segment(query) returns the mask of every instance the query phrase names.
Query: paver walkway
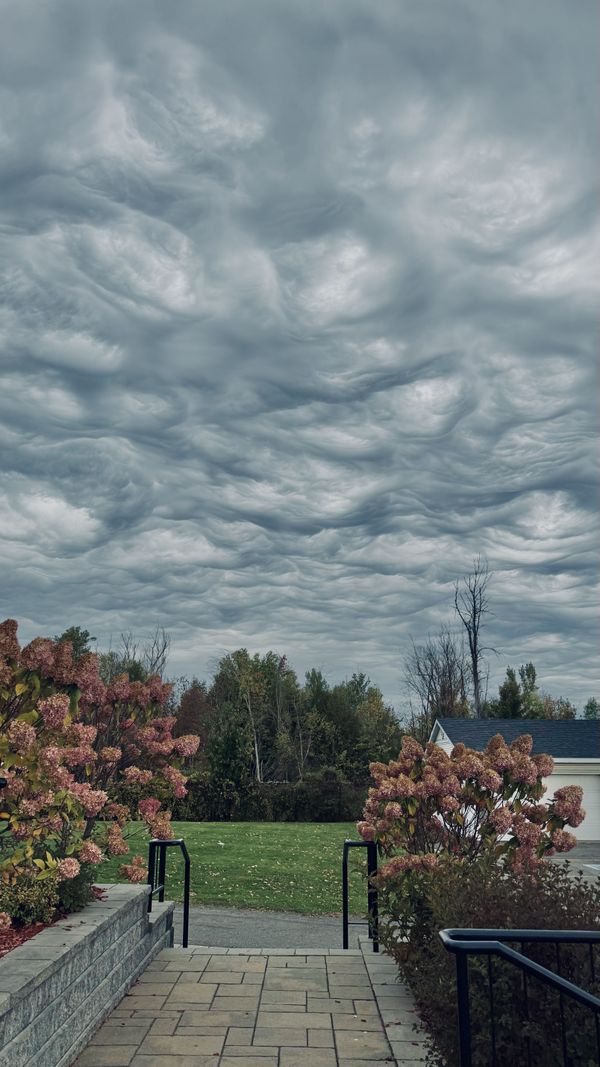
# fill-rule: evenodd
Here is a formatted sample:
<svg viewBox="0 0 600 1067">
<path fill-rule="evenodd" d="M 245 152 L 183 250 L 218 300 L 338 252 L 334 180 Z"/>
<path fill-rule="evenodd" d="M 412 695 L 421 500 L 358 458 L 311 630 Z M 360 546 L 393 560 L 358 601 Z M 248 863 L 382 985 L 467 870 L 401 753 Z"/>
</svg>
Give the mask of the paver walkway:
<svg viewBox="0 0 600 1067">
<path fill-rule="evenodd" d="M 259 1067 L 374 1067 L 374 1062 L 422 1065 L 426 1058 L 423 1040 L 412 1028 L 417 1019 L 410 993 L 396 982 L 397 970 L 390 959 L 364 950 L 289 950 L 230 949 L 195 946 L 188 949 L 163 949 L 98 1031 L 76 1062 L 76 1067 L 240 1067 L 245 1063 Z"/>
</svg>

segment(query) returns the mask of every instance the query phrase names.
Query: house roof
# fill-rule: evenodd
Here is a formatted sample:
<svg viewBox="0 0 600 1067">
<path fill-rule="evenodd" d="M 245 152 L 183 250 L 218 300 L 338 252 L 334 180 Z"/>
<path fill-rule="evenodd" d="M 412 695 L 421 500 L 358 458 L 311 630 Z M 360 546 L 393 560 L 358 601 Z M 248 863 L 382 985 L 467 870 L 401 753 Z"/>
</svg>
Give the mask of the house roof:
<svg viewBox="0 0 600 1067">
<path fill-rule="evenodd" d="M 569 720 L 482 719 L 471 719 L 443 717 L 436 720 L 431 737 L 434 741 L 437 734 L 436 725 L 440 725 L 453 744 L 460 743 L 477 750 L 482 750 L 494 735 L 500 733 L 508 744 L 522 734 L 530 734 L 533 739 L 533 753 L 547 753 L 555 758 L 588 759 L 600 758 L 600 722 L 579 719 Z"/>
</svg>

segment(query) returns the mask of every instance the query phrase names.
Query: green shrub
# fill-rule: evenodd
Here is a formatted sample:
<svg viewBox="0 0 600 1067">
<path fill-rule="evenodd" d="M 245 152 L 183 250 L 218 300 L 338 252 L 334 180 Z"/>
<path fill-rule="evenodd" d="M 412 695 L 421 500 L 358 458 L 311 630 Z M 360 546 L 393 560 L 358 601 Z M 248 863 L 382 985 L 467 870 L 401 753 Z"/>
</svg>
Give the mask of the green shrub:
<svg viewBox="0 0 600 1067">
<path fill-rule="evenodd" d="M 238 816 L 240 797 L 235 783 L 229 780 L 219 780 L 207 771 L 192 773 L 186 785 L 187 796 L 174 802 L 173 815 L 176 820 L 191 821 L 229 821 Z"/>
<path fill-rule="evenodd" d="M 91 864 L 87 863 L 82 865 L 79 873 L 75 878 L 62 880 L 58 885 L 58 904 L 59 910 L 69 913 L 80 910 L 94 898 L 91 889 L 97 869 Z"/>
<path fill-rule="evenodd" d="M 37 881 L 33 874 L 21 876 L 13 885 L 5 885 L 0 888 L 0 911 L 4 911 L 9 915 L 16 926 L 25 926 L 35 923 L 50 923 L 55 916 L 59 902 L 58 883 L 56 877 L 50 876 L 41 881 Z"/>
<path fill-rule="evenodd" d="M 147 785 L 141 785 L 120 780 L 110 786 L 110 800 L 128 807 L 131 814 L 132 819 L 138 818 L 138 805 L 141 800 L 150 797 L 155 797 L 161 801 L 163 807 L 171 806 L 173 802 L 171 793 L 168 784 L 160 782 Z"/>
<path fill-rule="evenodd" d="M 307 775 L 301 782 L 259 782 L 251 780 L 237 784 L 228 780 L 220 780 L 206 771 L 192 773 L 187 782 L 188 796 L 175 802 L 173 811 L 175 819 L 186 821 L 226 821 L 234 819 L 242 821 L 309 822 L 349 822 L 357 819 L 361 813 L 367 783 L 348 781 L 334 768 Z M 134 811 L 139 797 L 122 789 L 113 798 L 127 804 Z"/>
<path fill-rule="evenodd" d="M 473 865 L 448 860 L 432 871 L 411 871 L 385 881 L 380 891 L 381 939 L 387 951 L 394 956 L 404 977 L 408 980 L 440 1053 L 433 1062 L 452 1065 L 458 1063 L 455 957 L 444 948 L 438 933 L 443 928 L 466 928 L 598 930 L 600 922 L 600 881 L 592 884 L 569 873 L 569 864 L 542 863 L 534 876 L 520 873 L 486 858 Z M 492 963 L 496 1033 L 496 1061 L 504 1067 L 517 1067 L 530 1062 L 533 1067 L 562 1063 L 559 995 L 528 975 L 526 997 L 522 975 L 513 965 L 496 957 Z M 490 1039 L 489 977 L 487 958 L 471 956 L 469 965 L 473 1052 L 473 1067 L 488 1067 L 493 1061 Z M 598 1061 L 592 1013 L 565 998 L 563 1006 L 568 1035 L 569 1067 L 590 1067 Z M 591 976 L 589 946 L 560 946 L 561 974 L 590 992 L 600 995 L 600 949 L 594 948 L 595 980 Z M 556 971 L 556 949 L 554 945 L 524 945 L 527 956 Z"/>
<path fill-rule="evenodd" d="M 273 806 L 274 797 L 269 791 L 265 784 L 251 781 L 240 787 L 239 817 L 245 821 L 259 822 L 288 821 L 288 817 L 275 814 Z"/>
</svg>

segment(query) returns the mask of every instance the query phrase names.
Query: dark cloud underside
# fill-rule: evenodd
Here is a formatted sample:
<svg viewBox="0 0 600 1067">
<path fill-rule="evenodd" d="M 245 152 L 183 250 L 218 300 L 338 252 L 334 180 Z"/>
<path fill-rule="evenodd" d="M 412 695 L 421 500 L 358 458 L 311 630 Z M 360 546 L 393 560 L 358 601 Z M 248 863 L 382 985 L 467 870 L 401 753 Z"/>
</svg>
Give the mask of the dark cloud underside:
<svg viewBox="0 0 600 1067">
<path fill-rule="evenodd" d="M 533 658 L 545 686 L 581 702 L 598 688 L 596 405 L 597 286 L 595 7 L 590 3 L 397 3 L 155 2 L 25 2 L 3 5 L 0 53 L 0 330 L 3 366 L 0 415 L 3 612 L 20 618 L 24 638 L 81 623 L 105 642 L 126 627 L 142 633 L 161 623 L 173 633 L 172 671 L 204 673 L 221 651 L 242 645 L 286 651 L 299 670 L 318 663 L 335 678 L 363 668 L 397 701 L 400 689 L 400 656 L 412 634 L 418 641 L 450 614 L 453 581 L 481 551 L 494 571 L 490 642 L 502 651 L 493 671 Z"/>
</svg>

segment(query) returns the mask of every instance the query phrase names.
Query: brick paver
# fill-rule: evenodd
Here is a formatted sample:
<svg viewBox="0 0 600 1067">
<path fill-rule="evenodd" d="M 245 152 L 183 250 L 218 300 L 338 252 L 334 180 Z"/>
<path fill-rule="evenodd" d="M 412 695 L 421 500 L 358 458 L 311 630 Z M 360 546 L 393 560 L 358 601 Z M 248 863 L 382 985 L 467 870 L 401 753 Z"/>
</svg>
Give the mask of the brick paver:
<svg viewBox="0 0 600 1067">
<path fill-rule="evenodd" d="M 373 1067 L 377 1063 L 416 1065 L 426 1060 L 424 1038 L 413 1028 L 418 1019 L 409 992 L 397 982 L 396 966 L 388 958 L 359 949 L 346 951 L 230 950 L 195 947 L 186 950 L 175 948 L 162 951 L 98 1030 L 74 1067 L 208 1067 L 241 1067 L 245 1062 L 253 1067 Z"/>
</svg>

